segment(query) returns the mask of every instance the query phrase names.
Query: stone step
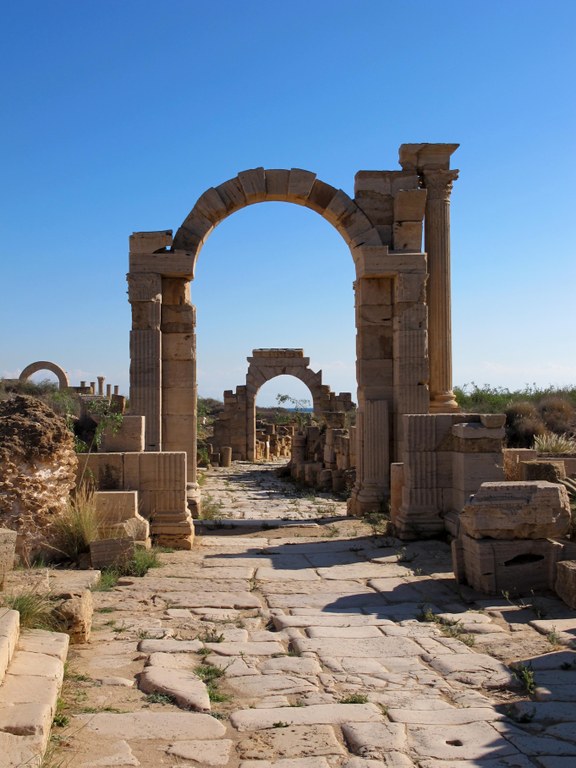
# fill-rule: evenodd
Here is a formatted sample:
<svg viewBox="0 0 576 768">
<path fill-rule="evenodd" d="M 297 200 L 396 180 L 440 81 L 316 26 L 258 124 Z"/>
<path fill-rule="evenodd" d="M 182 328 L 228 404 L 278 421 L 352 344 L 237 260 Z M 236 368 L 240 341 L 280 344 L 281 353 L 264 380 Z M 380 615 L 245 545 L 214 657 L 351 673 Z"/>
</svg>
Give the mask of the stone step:
<svg viewBox="0 0 576 768">
<path fill-rule="evenodd" d="M 20 629 L 19 617 L 20 615 L 18 611 L 2 608 L 0 608 L 0 685 L 3 680 L 17 645 Z"/>
<path fill-rule="evenodd" d="M 9 618 L 4 613 L 0 618 L 0 653 L 5 649 L 10 658 L 6 664 L 0 689 L 0 752 L 2 768 L 15 768 L 19 766 L 40 767 L 47 746 L 64 674 L 64 663 L 67 657 L 69 638 L 68 634 L 36 630 L 25 630 L 20 633 L 18 612 L 9 610 Z M 3 654 L 0 664 L 5 665 Z"/>
</svg>

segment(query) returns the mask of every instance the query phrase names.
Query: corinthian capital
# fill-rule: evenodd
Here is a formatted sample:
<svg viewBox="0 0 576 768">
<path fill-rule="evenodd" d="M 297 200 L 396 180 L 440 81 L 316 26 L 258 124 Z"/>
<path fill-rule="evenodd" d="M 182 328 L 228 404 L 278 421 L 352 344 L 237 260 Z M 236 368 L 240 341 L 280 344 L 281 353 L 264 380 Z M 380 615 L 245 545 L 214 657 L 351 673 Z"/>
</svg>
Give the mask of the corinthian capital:
<svg viewBox="0 0 576 768">
<path fill-rule="evenodd" d="M 453 182 L 458 178 L 459 170 L 433 170 L 431 169 L 422 171 L 424 186 L 428 191 L 428 199 L 440 199 L 448 202 L 450 198 Z"/>
</svg>

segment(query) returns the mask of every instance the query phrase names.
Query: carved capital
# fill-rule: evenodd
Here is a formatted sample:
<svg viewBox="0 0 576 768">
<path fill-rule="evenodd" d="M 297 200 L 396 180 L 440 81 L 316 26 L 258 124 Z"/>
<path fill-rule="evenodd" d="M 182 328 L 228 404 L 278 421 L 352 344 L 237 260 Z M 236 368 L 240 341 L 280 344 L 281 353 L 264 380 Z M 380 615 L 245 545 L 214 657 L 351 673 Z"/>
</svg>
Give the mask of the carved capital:
<svg viewBox="0 0 576 768">
<path fill-rule="evenodd" d="M 456 170 L 427 170 L 423 171 L 423 178 L 424 186 L 428 191 L 428 200 L 442 200 L 449 203 L 453 183 L 458 177 L 460 171 Z"/>
</svg>

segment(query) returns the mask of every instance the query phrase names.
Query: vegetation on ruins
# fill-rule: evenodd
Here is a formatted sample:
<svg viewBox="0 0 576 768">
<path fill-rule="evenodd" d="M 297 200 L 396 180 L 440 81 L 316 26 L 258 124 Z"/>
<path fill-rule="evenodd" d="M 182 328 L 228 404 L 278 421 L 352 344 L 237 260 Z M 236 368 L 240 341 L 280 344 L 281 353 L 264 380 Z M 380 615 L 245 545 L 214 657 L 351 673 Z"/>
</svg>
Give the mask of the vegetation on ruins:
<svg viewBox="0 0 576 768">
<path fill-rule="evenodd" d="M 555 440 L 552 435 L 562 436 L 567 440 L 572 440 L 576 435 L 576 387 L 554 387 L 540 388 L 535 385 L 529 385 L 519 390 L 509 390 L 501 387 L 479 386 L 473 382 L 453 389 L 462 412 L 475 413 L 506 413 L 506 434 L 508 447 L 516 447 L 541 449 L 535 442 L 535 438 L 546 441 L 548 445 L 553 445 Z M 559 452 L 559 449 L 550 451 L 543 449 L 547 452 Z"/>
</svg>

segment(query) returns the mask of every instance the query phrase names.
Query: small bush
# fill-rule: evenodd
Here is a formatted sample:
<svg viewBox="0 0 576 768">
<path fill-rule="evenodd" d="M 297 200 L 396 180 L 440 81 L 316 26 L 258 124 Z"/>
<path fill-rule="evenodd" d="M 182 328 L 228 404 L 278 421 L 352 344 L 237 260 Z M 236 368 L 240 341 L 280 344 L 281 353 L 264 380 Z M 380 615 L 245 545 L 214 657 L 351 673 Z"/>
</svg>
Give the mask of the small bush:
<svg viewBox="0 0 576 768">
<path fill-rule="evenodd" d="M 43 594 L 33 591 L 23 591 L 17 594 L 3 596 L 3 600 L 4 606 L 10 609 L 18 611 L 20 615 L 20 626 L 29 629 L 42 629 L 52 631 L 57 631 L 60 627 L 58 620 L 53 613 L 54 605 L 48 595 Z"/>
<path fill-rule="evenodd" d="M 76 489 L 75 495 L 70 497 L 65 514 L 54 522 L 55 542 L 55 548 L 72 560 L 77 561 L 80 555 L 89 552 L 90 543 L 98 539 L 98 519 L 94 494 L 94 486 L 88 483 L 84 483 Z"/>
<path fill-rule="evenodd" d="M 533 447 L 540 453 L 547 454 L 567 454 L 571 455 L 576 454 L 576 439 L 565 434 L 559 435 L 552 432 L 547 432 L 541 435 L 537 435 L 534 439 Z"/>
</svg>

